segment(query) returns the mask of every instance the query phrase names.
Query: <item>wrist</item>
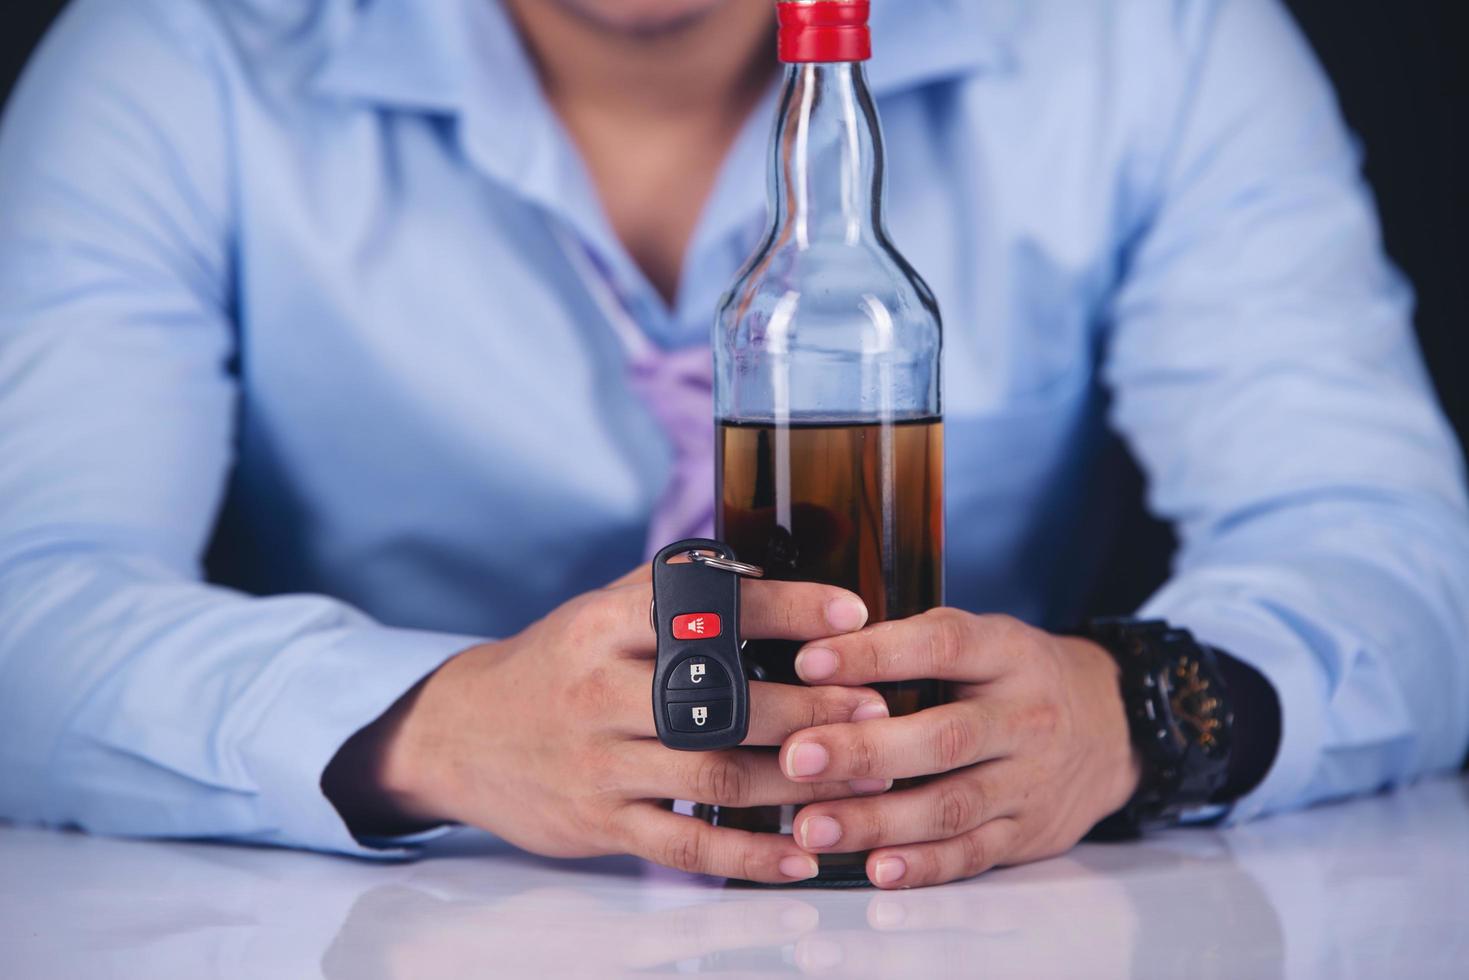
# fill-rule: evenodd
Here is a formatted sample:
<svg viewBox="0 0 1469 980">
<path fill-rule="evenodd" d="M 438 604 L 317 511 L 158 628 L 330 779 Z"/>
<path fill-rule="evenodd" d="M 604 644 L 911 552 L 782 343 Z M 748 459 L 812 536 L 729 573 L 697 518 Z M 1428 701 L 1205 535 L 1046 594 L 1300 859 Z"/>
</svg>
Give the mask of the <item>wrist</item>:
<svg viewBox="0 0 1469 980">
<path fill-rule="evenodd" d="M 395 818 L 399 824 L 411 824 L 419 827 L 447 821 L 439 802 L 442 798 L 433 776 L 432 756 L 425 748 L 434 741 L 428 733 L 432 726 L 432 698 L 425 698 L 425 694 L 439 672 L 435 672 L 406 693 L 394 707 L 369 729 L 370 746 L 367 767 L 373 792 L 384 814 Z"/>
<path fill-rule="evenodd" d="M 1087 705 L 1093 742 L 1104 755 L 1097 770 L 1106 774 L 1097 816 L 1097 820 L 1123 807 L 1137 792 L 1143 773 L 1143 760 L 1133 741 L 1121 688 L 1121 670 L 1112 655 L 1097 642 L 1081 637 L 1065 636 L 1057 638 L 1067 649 L 1068 659 L 1082 670 L 1086 679 L 1081 688 Z"/>
</svg>

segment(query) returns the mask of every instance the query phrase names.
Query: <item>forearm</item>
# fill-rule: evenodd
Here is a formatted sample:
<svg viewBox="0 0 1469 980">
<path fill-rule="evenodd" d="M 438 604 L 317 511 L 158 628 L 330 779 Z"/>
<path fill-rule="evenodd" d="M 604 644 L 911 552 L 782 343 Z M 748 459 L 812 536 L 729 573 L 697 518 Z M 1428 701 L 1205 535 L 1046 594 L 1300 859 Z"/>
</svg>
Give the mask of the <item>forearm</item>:
<svg viewBox="0 0 1469 980">
<path fill-rule="evenodd" d="M 1282 738 L 1279 752 L 1267 778 L 1234 809 L 1235 819 L 1373 789 L 1460 764 L 1469 740 L 1469 537 L 1462 515 L 1430 500 L 1388 502 L 1385 498 L 1372 505 L 1360 499 L 1302 503 L 1252 518 L 1184 553 L 1175 577 L 1142 611 L 1186 626 L 1199 637 L 1257 668 L 1270 682 L 1282 702 Z"/>
<path fill-rule="evenodd" d="M 387 629 L 339 602 L 311 595 L 257 599 L 183 579 L 147 557 L 80 549 L 81 555 L 9 559 L 0 570 L 0 816 L 18 820 L 77 825 L 96 832 L 143 836 L 216 837 L 368 854 L 349 833 L 319 787 L 322 773 L 340 746 L 453 653 L 473 643 L 470 638 Z"/>
</svg>

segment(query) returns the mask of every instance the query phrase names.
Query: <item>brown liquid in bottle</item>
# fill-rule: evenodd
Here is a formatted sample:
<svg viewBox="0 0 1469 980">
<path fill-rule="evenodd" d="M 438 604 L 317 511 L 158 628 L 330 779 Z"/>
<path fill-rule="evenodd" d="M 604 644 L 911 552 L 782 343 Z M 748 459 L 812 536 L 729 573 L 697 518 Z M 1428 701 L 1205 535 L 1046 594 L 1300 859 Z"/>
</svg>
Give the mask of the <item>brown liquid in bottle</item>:
<svg viewBox="0 0 1469 980">
<path fill-rule="evenodd" d="M 801 420 L 788 425 L 723 421 L 718 426 L 718 536 L 732 546 L 740 559 L 761 565 L 772 579 L 822 582 L 857 592 L 868 606 L 870 622 L 907 617 L 943 604 L 943 447 L 941 418 L 917 417 L 888 422 L 854 423 Z M 750 640 L 743 654 L 756 679 L 800 684 L 792 666 L 799 643 Z M 716 808 L 714 819 L 718 825 L 755 831 L 790 833 L 795 807 Z M 944 694 L 942 682 L 924 680 L 877 685 L 895 717 L 939 704 Z M 864 854 L 822 855 L 820 881 L 865 880 Z"/>
</svg>

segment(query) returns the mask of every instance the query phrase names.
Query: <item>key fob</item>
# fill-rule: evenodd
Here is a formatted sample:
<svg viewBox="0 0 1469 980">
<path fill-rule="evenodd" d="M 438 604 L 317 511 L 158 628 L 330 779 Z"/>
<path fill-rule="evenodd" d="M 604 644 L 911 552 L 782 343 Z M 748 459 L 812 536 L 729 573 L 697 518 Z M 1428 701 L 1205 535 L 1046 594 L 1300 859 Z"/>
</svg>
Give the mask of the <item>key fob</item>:
<svg viewBox="0 0 1469 980">
<path fill-rule="evenodd" d="M 662 744 L 671 748 L 698 751 L 734 747 L 745 739 L 748 727 L 748 685 L 743 664 L 739 634 L 740 575 L 696 561 L 670 563 L 668 559 L 696 551 L 735 561 L 734 551 L 727 545 L 711 539 L 684 539 L 661 550 L 653 560 L 653 623 L 657 636 L 657 656 L 653 686 L 653 705 L 658 736 Z"/>
</svg>

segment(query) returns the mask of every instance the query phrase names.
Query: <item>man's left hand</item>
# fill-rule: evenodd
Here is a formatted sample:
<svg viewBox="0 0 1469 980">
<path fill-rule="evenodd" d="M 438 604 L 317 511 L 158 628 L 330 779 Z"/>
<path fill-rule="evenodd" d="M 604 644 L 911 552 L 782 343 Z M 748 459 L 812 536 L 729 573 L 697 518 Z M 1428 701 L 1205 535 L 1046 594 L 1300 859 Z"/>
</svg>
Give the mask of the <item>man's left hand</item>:
<svg viewBox="0 0 1469 980">
<path fill-rule="evenodd" d="M 780 747 L 784 774 L 795 781 L 879 781 L 932 776 L 920 784 L 879 795 L 810 804 L 801 810 L 793 830 L 798 844 L 814 853 L 870 851 L 866 867 L 869 878 L 883 889 L 930 885 L 974 875 L 989 868 L 1052 856 L 1068 850 L 1099 820 L 1123 806 L 1136 789 L 1140 774 L 1118 686 L 1118 669 L 1107 651 L 1089 640 L 1051 635 L 1006 616 L 973 614 L 946 608 L 807 645 L 796 658 L 796 670 L 806 683 L 857 685 L 920 679 L 948 680 L 953 701 L 908 716 L 826 725 L 795 732 Z"/>
</svg>

